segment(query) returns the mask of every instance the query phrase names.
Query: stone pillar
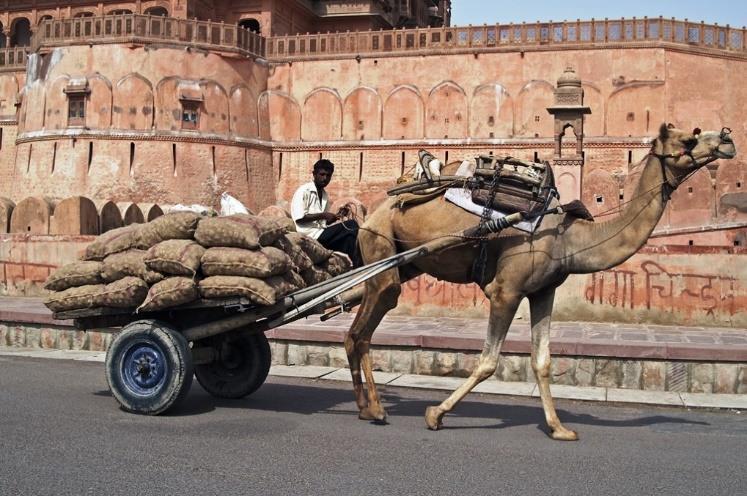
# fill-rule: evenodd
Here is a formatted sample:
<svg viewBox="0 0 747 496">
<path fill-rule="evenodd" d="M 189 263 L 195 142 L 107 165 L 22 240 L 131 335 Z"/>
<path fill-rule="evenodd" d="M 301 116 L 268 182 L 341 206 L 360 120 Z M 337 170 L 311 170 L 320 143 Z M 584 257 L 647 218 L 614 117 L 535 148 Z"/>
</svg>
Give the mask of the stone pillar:
<svg viewBox="0 0 747 496">
<path fill-rule="evenodd" d="M 561 203 L 581 198 L 581 193 L 584 157 L 583 152 L 583 129 L 584 115 L 591 113 L 590 107 L 583 105 L 583 91 L 580 80 L 572 68 L 568 67 L 558 80 L 554 105 L 547 108 L 548 112 L 554 116 L 554 155 L 552 164 L 555 169 L 556 183 L 561 196 Z M 575 138 L 575 149 L 570 155 L 564 156 L 562 142 L 564 135 L 570 131 Z"/>
</svg>

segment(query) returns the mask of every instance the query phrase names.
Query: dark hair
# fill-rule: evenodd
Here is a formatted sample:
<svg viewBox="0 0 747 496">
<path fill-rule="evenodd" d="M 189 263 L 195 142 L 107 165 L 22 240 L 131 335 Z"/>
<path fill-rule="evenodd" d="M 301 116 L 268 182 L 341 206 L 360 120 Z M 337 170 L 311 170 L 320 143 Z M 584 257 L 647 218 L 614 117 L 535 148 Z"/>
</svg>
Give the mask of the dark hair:
<svg viewBox="0 0 747 496">
<path fill-rule="evenodd" d="M 315 163 L 313 167 L 313 171 L 316 172 L 321 169 L 327 170 L 331 173 L 334 173 L 334 165 L 330 160 L 326 159 L 320 159 Z"/>
</svg>

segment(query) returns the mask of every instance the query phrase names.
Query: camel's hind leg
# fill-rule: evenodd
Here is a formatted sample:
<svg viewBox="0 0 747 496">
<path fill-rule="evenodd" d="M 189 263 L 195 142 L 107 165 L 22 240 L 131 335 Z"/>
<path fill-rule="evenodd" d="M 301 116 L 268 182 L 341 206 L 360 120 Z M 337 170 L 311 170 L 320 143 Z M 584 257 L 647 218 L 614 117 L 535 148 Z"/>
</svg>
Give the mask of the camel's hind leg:
<svg viewBox="0 0 747 496">
<path fill-rule="evenodd" d="M 554 288 L 529 296 L 532 332 L 532 350 L 531 363 L 536 377 L 546 421 L 551 431 L 551 438 L 558 440 L 578 440 L 577 432 L 565 428 L 561 423 L 557 415 L 550 389 L 551 358 L 549 348 L 551 316 L 555 291 Z"/>
<path fill-rule="evenodd" d="M 437 430 L 441 427 L 443 415 L 450 411 L 478 384 L 494 374 L 498 364 L 500 349 L 522 297 L 518 294 L 508 292 L 501 288 L 498 283 L 493 282 L 486 289 L 486 293 L 490 299 L 490 314 L 487 338 L 477 366 L 468 379 L 444 401 L 440 405 L 428 407 L 425 414 L 425 420 L 429 429 Z"/>
</svg>

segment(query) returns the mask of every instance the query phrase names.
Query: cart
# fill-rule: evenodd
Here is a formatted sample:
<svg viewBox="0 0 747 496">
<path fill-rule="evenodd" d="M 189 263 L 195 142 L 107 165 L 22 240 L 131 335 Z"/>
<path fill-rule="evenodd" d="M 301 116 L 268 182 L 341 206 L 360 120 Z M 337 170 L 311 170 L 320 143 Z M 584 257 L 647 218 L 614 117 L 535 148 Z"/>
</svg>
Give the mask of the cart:
<svg viewBox="0 0 747 496">
<path fill-rule="evenodd" d="M 173 407 L 187 395 L 194 376 L 208 393 L 219 398 L 242 398 L 255 392 L 265 381 L 271 364 L 270 346 L 263 332 L 319 312 L 323 320 L 333 317 L 357 304 L 362 293 L 353 288 L 387 270 L 402 266 L 439 248 L 444 242 L 432 242 L 359 268 L 288 295 L 272 306 L 257 306 L 245 299 L 201 300 L 188 304 L 153 312 L 133 313 L 131 309 L 99 308 L 74 310 L 54 313 L 55 319 L 64 320 L 73 319 L 76 329 L 118 332 L 106 354 L 106 376 L 111 392 L 124 410 L 139 414 L 158 415 Z"/>
</svg>

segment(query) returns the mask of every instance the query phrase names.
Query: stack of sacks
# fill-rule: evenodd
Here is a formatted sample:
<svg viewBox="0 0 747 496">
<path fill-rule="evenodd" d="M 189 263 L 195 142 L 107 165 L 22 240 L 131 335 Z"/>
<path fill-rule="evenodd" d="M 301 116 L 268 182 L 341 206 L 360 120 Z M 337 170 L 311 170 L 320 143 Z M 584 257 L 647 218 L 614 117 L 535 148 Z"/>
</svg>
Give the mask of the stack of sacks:
<svg viewBox="0 0 747 496">
<path fill-rule="evenodd" d="M 165 241 L 190 242 L 200 219 L 200 215 L 190 212 L 178 212 L 162 216 L 147 224 L 135 224 L 112 230 L 98 237 L 86 250 L 83 261 L 68 264 L 52 274 L 45 284 L 45 288 L 54 291 L 45 302 L 48 308 L 56 312 L 69 310 L 100 307 L 121 308 L 136 308 L 167 282 L 171 272 L 158 270 L 159 264 L 149 265 L 151 255 L 159 256 L 163 251 L 159 248 Z"/>
<path fill-rule="evenodd" d="M 318 283 L 349 270 L 353 266 L 346 255 L 330 251 L 311 238 L 294 232 L 286 233 L 288 226 L 274 215 L 258 216 L 247 214 L 206 218 L 191 212 L 174 212 L 146 224 L 136 224 L 113 230 L 98 237 L 86 250 L 84 260 L 64 266 L 51 275 L 44 288 L 54 291 L 44 303 L 55 312 L 99 307 L 130 308 L 139 312 L 154 311 L 189 303 L 200 298 L 244 297 L 258 305 L 271 305 L 284 296 L 306 286 Z"/>
<path fill-rule="evenodd" d="M 207 248 L 201 259 L 201 270 L 205 278 L 199 281 L 199 293 L 205 299 L 233 297 L 243 297 L 259 305 L 272 305 L 285 295 L 304 287 L 303 279 L 297 273 L 289 255 L 282 250 L 272 245 L 284 236 L 287 227 L 272 217 L 237 214 L 231 216 L 206 219 L 201 222 L 195 234 L 195 239 L 203 246 Z"/>
</svg>

